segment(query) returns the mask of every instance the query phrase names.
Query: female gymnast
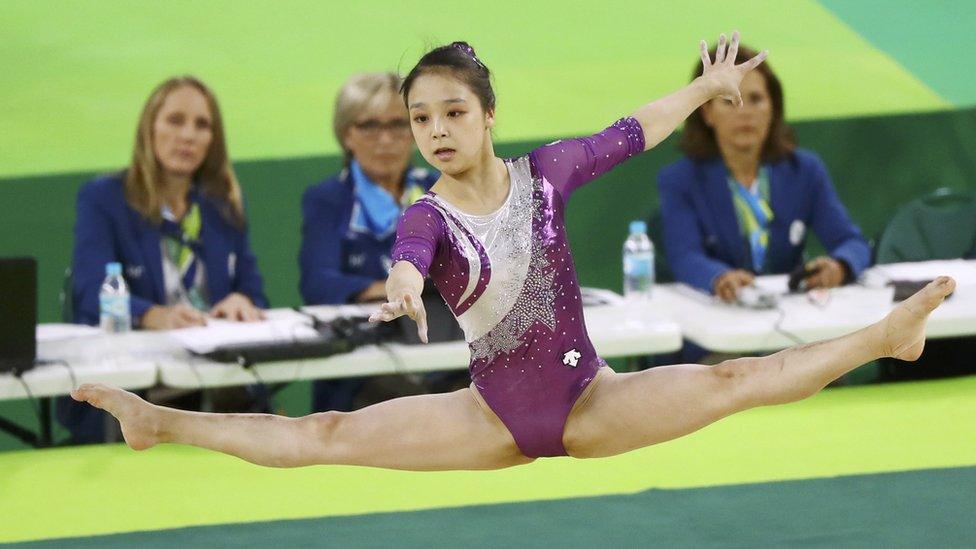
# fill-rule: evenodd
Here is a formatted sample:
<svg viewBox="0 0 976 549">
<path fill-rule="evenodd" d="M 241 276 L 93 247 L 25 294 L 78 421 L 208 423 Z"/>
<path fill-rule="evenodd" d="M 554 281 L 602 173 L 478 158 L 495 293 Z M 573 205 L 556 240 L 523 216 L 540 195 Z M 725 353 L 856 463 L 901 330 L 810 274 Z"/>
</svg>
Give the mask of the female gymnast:
<svg viewBox="0 0 976 549">
<path fill-rule="evenodd" d="M 925 319 L 954 288 L 954 280 L 943 276 L 892 310 L 882 321 L 844 337 L 795 347 L 761 358 L 739 358 L 711 366 L 689 364 L 660 367 L 636 373 L 615 374 L 596 354 L 585 330 L 580 292 L 563 221 L 566 202 L 573 190 L 664 139 L 694 110 L 713 97 L 725 97 L 740 105 L 739 84 L 745 74 L 764 60 L 765 52 L 737 66 L 738 33 L 720 37 L 714 61 L 702 41 L 703 74 L 683 89 L 649 104 L 594 136 L 552 143 L 514 160 L 495 157 L 490 133 L 495 121 L 495 105 L 488 70 L 466 43 L 456 43 L 429 51 L 406 77 L 402 88 L 415 140 L 425 159 L 443 174 L 431 191 L 402 214 L 387 287 L 389 300 L 372 320 L 389 321 L 405 314 L 416 321 L 422 341 L 426 339 L 426 321 L 420 294 L 425 276 L 430 276 L 458 319 L 471 348 L 471 386 L 452 393 L 402 397 L 352 412 L 327 412 L 296 418 L 259 414 L 216 414 L 180 411 L 152 405 L 127 392 L 102 385 L 83 384 L 71 396 L 111 412 L 120 422 L 127 445 L 140 451 L 160 443 L 189 444 L 234 455 L 257 464 L 282 468 L 318 464 L 344 464 L 413 470 L 494 469 L 529 463 L 538 457 L 567 455 L 579 458 L 610 456 L 683 436 L 740 410 L 805 399 L 856 366 L 884 356 L 915 360 L 923 350 Z"/>
</svg>

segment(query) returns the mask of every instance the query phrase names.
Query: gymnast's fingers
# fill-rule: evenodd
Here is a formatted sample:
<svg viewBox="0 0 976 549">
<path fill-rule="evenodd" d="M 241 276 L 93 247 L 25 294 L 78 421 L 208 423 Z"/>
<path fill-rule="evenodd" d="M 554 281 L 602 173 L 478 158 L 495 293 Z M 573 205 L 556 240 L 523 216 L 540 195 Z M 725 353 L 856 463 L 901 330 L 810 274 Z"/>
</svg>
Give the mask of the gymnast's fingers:
<svg viewBox="0 0 976 549">
<path fill-rule="evenodd" d="M 418 329 L 418 336 L 423 343 L 427 343 L 427 332 L 426 313 L 421 299 L 410 294 L 406 294 L 403 299 L 406 314 L 417 323 Z"/>
<path fill-rule="evenodd" d="M 725 57 L 726 49 L 726 37 L 724 33 L 720 35 L 718 43 L 716 48 L 715 59 L 714 65 L 720 64 L 724 61 Z"/>
<path fill-rule="evenodd" d="M 416 302 L 411 294 L 405 294 L 401 300 L 402 308 L 405 313 L 412 318 L 416 311 Z"/>
<path fill-rule="evenodd" d="M 420 339 L 424 344 L 428 343 L 428 329 L 425 309 L 421 303 L 415 317 L 418 329 L 418 334 Z"/>
<path fill-rule="evenodd" d="M 726 57 L 727 61 L 734 66 L 738 51 L 739 45 L 739 33 L 737 30 L 732 32 L 731 40 Z"/>
<path fill-rule="evenodd" d="M 768 56 L 768 50 L 764 50 L 755 56 L 738 66 L 745 72 L 750 71 L 756 67 L 764 61 Z"/>
<path fill-rule="evenodd" d="M 711 66 L 711 60 L 706 41 L 702 40 L 700 43 L 700 52 L 701 58 L 703 65 L 703 70 Z"/>
<path fill-rule="evenodd" d="M 372 314 L 369 318 L 369 322 L 388 322 L 402 315 L 401 308 L 399 305 L 400 301 L 396 302 L 391 302 L 383 303 L 380 307 L 380 311 Z"/>
</svg>

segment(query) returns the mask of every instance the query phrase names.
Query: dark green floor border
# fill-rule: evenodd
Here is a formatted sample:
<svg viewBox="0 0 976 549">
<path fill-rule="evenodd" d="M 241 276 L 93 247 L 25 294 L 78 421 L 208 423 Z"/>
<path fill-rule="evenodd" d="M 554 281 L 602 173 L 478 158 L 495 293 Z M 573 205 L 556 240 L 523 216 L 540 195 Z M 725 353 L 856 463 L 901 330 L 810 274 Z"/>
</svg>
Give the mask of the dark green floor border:
<svg viewBox="0 0 976 549">
<path fill-rule="evenodd" d="M 972 495 L 976 490 L 976 467 L 968 467 L 678 490 L 652 490 L 629 495 L 465 507 L 414 512 L 226 525 L 14 544 L 10 547 L 199 547 L 228 546 L 239 547 L 419 547 L 444 546 L 485 547 L 629 547 L 650 545 L 664 547 L 742 546 L 903 547 L 937 546 L 942 547 L 969 546 L 976 538 L 976 523 Z"/>
</svg>

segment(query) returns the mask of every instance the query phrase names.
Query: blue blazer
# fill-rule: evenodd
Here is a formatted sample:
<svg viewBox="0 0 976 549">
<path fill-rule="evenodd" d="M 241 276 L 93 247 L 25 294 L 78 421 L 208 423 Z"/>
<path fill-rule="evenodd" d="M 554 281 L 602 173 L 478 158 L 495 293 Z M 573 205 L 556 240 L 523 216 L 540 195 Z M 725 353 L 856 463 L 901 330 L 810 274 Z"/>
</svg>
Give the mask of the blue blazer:
<svg viewBox="0 0 976 549">
<path fill-rule="evenodd" d="M 728 171 L 720 156 L 706 160 L 683 159 L 662 169 L 658 178 L 665 251 L 669 265 L 677 280 L 712 293 L 714 278 L 731 269 L 752 270 L 749 247 L 741 233 L 727 181 Z M 812 152 L 800 149 L 769 166 L 770 206 L 775 216 L 770 225 L 766 262 L 767 273 L 789 273 L 803 261 L 803 248 L 810 229 L 815 233 L 831 256 L 846 263 L 856 278 L 870 263 L 870 247 L 848 215 L 837 195 L 822 161 Z"/>
<path fill-rule="evenodd" d="M 387 278 L 390 265 L 390 255 L 396 237 L 395 230 L 385 235 L 376 235 L 351 223 L 355 200 L 353 180 L 346 169 L 337 175 L 307 188 L 302 197 L 302 240 L 299 258 L 300 272 L 300 291 L 305 304 L 346 304 L 372 283 Z M 411 175 L 428 189 L 434 184 L 439 176 L 437 172 L 420 168 L 408 168 L 414 170 Z"/>
<path fill-rule="evenodd" d="M 72 293 L 75 323 L 96 324 L 100 321 L 98 295 L 105 276 L 105 264 L 111 262 L 121 262 L 123 274 L 130 291 L 130 308 L 134 324 L 152 305 L 165 305 L 165 291 L 162 267 L 161 236 L 159 229 L 131 207 L 125 199 L 123 189 L 123 174 L 118 173 L 97 178 L 85 184 L 79 191 L 76 204 L 75 238 L 72 265 Z M 202 263 L 205 269 L 208 294 L 212 306 L 234 291 L 246 295 L 259 307 L 267 307 L 262 280 L 246 234 L 229 223 L 219 212 L 219 205 L 209 198 L 200 196 L 201 230 L 200 239 L 204 248 Z"/>
</svg>

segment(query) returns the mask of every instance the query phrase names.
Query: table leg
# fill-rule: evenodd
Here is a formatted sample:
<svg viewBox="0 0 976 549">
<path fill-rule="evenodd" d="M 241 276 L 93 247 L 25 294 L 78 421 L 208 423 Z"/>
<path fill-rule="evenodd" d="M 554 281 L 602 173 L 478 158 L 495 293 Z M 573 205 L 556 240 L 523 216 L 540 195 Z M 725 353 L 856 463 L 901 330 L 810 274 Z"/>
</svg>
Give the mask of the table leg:
<svg viewBox="0 0 976 549">
<path fill-rule="evenodd" d="M 40 408 L 40 423 L 39 427 L 40 431 L 39 437 L 36 446 L 40 448 L 52 446 L 52 416 L 51 412 L 52 406 L 52 398 L 48 397 L 43 397 L 38 399 L 38 403 Z"/>
</svg>

